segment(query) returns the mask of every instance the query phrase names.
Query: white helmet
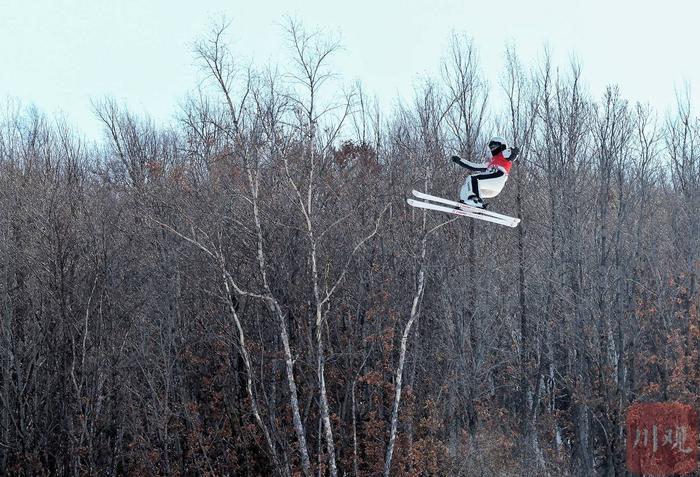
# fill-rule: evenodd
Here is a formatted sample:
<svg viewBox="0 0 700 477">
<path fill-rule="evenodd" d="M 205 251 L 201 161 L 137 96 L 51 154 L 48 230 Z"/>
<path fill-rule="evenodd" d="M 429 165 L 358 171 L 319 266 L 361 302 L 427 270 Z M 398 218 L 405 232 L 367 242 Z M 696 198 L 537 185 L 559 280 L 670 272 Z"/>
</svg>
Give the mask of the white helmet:
<svg viewBox="0 0 700 477">
<path fill-rule="evenodd" d="M 506 141 L 503 137 L 499 136 L 493 136 L 489 141 L 488 146 L 493 156 L 505 150 L 508 146 Z"/>
</svg>

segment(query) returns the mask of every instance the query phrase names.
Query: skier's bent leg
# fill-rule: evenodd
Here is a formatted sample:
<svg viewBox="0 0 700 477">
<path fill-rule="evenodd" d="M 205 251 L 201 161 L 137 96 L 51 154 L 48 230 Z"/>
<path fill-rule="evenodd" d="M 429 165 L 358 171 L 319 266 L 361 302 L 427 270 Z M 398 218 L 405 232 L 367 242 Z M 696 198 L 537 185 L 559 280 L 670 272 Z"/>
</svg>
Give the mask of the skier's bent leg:
<svg viewBox="0 0 700 477">
<path fill-rule="evenodd" d="M 471 176 L 467 177 L 464 183 L 460 189 L 459 195 L 462 202 L 465 202 L 469 197 L 473 195 L 472 189 L 471 186 Z"/>
<path fill-rule="evenodd" d="M 460 190 L 460 200 L 465 201 L 475 198 L 473 197 L 479 198 L 479 182 L 478 175 L 475 174 L 467 177 L 465 181 Z"/>
<path fill-rule="evenodd" d="M 498 195 L 501 191 L 507 180 L 507 175 L 501 170 L 497 170 L 481 174 L 478 175 L 478 184 L 477 195 L 480 200 L 484 198 L 492 198 Z"/>
<path fill-rule="evenodd" d="M 479 207 L 481 206 L 481 200 L 479 196 L 479 174 L 468 176 L 460 190 L 460 201 L 468 205 Z"/>
</svg>

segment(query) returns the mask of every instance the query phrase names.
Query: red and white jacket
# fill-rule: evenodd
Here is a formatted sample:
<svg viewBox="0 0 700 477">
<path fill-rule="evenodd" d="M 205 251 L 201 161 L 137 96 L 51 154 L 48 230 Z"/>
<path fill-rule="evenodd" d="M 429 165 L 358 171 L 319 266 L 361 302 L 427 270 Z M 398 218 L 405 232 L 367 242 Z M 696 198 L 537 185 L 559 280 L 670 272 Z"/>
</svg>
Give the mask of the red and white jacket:
<svg viewBox="0 0 700 477">
<path fill-rule="evenodd" d="M 471 170 L 478 171 L 496 170 L 497 169 L 508 175 L 513 163 L 509 159 L 512 150 L 509 148 L 494 155 L 487 164 L 474 163 L 458 156 L 453 156 L 453 161 Z"/>
</svg>

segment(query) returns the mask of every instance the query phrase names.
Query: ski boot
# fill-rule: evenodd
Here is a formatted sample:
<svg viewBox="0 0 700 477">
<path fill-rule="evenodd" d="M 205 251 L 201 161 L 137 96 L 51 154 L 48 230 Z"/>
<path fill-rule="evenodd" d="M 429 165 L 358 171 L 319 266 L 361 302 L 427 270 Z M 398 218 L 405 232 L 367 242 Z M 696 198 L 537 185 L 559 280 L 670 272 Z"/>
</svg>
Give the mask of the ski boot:
<svg viewBox="0 0 700 477">
<path fill-rule="evenodd" d="M 461 199 L 460 200 L 459 202 L 472 207 L 481 208 L 485 208 L 486 206 L 482 200 L 482 199 L 475 195 L 470 195 L 467 199 L 466 201 Z"/>
</svg>

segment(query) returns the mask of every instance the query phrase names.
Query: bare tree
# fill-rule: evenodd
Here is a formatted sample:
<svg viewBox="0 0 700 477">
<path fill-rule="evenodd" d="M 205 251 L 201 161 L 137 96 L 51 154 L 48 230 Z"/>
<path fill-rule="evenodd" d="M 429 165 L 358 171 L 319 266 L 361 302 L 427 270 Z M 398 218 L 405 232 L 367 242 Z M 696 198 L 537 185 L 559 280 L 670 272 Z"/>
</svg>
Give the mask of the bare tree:
<svg viewBox="0 0 700 477">
<path fill-rule="evenodd" d="M 285 314 L 279 302 L 273 293 L 268 280 L 267 263 L 260 214 L 260 162 L 257 154 L 249 149 L 244 122 L 247 118 L 244 113 L 251 91 L 252 83 L 250 70 L 245 73 L 245 85 L 238 101 L 233 98 L 234 81 L 237 80 L 235 66 L 231 63 L 230 54 L 221 39 L 226 27 L 221 25 L 214 33 L 208 44 L 197 45 L 196 52 L 208 67 L 210 73 L 219 86 L 227 106 L 231 128 L 227 128 L 225 124 L 218 126 L 226 131 L 234 154 L 241 159 L 244 167 L 250 195 L 248 199 L 252 209 L 258 267 L 263 293 L 253 293 L 242 289 L 227 270 L 221 254 L 209 253 L 221 266 L 226 289 L 232 288 L 238 294 L 264 300 L 269 306 L 271 313 L 278 318 L 286 365 L 287 381 L 290 392 L 290 401 L 294 418 L 294 427 L 299 445 L 304 475 L 311 476 L 311 467 L 306 440 L 306 434 L 301 418 L 296 381 L 294 375 L 294 364 Z M 256 408 L 256 419 L 263 429 L 262 421 Z M 274 447 L 265 430 L 269 446 L 274 452 Z M 241 349 L 243 350 L 243 335 L 240 334 Z M 240 323 L 234 314 L 238 328 Z M 252 404 L 257 408 L 254 399 Z M 252 394 L 252 386 L 248 392 Z"/>
</svg>

